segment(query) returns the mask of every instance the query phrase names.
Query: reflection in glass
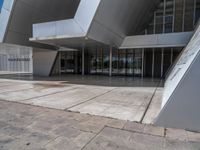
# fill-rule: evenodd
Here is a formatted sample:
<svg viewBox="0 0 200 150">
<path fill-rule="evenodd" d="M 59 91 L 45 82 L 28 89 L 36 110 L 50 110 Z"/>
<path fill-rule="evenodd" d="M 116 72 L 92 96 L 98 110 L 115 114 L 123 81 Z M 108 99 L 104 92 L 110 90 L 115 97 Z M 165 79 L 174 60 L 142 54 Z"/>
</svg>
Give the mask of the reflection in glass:
<svg viewBox="0 0 200 150">
<path fill-rule="evenodd" d="M 126 50 L 119 50 L 119 69 L 118 67 L 119 71 L 120 76 L 121 75 L 125 75 L 126 73 Z"/>
<path fill-rule="evenodd" d="M 135 55 L 134 59 L 135 57 L 134 62 L 134 75 L 137 76 L 142 76 L 142 50 L 140 49 L 136 49 L 135 51 Z"/>
<path fill-rule="evenodd" d="M 64 52 L 62 53 L 61 54 L 61 73 L 74 73 L 75 71 L 75 57 L 74 52 Z"/>
<path fill-rule="evenodd" d="M 103 53 L 103 50 L 102 49 L 98 49 L 97 52 L 97 62 L 96 60 L 97 66 L 97 73 L 102 73 L 103 71 L 103 55 L 102 57 Z"/>
<path fill-rule="evenodd" d="M 127 75 L 133 75 L 134 73 L 134 69 L 133 71 L 134 67 L 134 57 L 133 50 L 127 50 L 127 67 L 126 71 Z"/>
<path fill-rule="evenodd" d="M 109 50 L 108 49 L 104 49 L 103 52 L 103 72 L 104 74 L 108 74 L 109 72 Z"/>
</svg>

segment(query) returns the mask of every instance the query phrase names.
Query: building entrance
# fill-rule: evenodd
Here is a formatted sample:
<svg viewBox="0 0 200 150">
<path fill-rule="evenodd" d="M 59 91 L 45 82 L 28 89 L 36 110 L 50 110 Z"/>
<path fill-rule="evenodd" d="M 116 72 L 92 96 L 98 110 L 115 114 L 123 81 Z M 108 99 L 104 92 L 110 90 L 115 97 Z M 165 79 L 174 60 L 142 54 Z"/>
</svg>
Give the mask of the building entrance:
<svg viewBox="0 0 200 150">
<path fill-rule="evenodd" d="M 81 63 L 81 57 L 80 52 L 76 51 L 70 51 L 66 52 L 60 52 L 60 73 L 63 74 L 77 74 L 81 73 L 81 67 L 80 69 Z"/>
<path fill-rule="evenodd" d="M 111 70 L 112 76 L 121 76 L 144 77 L 148 77 L 159 78 L 164 77 L 166 73 L 177 57 L 181 50 L 180 48 L 168 48 L 162 49 L 164 48 L 146 49 L 126 49 L 128 50 L 120 49 L 121 50 L 115 49 L 112 50 L 112 57 L 110 57 L 110 51 L 111 50 L 107 49 L 100 48 L 95 50 L 85 50 L 84 57 L 84 74 L 99 75 L 109 75 Z M 69 51 L 67 52 L 60 52 L 60 74 L 82 74 L 82 51 Z M 110 63 L 110 58 L 112 58 L 112 63 Z M 110 64 L 112 64 L 112 68 L 110 68 Z"/>
</svg>

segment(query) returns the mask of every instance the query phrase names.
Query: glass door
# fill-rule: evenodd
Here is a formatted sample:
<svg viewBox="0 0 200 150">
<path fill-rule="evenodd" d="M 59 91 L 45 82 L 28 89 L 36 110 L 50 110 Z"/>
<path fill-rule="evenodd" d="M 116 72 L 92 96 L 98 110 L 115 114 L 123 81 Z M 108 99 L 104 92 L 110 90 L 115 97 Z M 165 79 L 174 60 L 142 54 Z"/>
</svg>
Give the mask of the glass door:
<svg viewBox="0 0 200 150">
<path fill-rule="evenodd" d="M 126 50 L 119 50 L 119 66 L 118 71 L 119 75 L 126 75 Z"/>
<path fill-rule="evenodd" d="M 134 55 L 133 50 L 127 50 L 127 56 L 126 61 L 127 63 L 126 72 L 128 76 L 133 76 L 134 74 Z"/>
<path fill-rule="evenodd" d="M 75 73 L 75 57 L 74 52 L 61 52 L 61 73 L 65 73 L 63 74 L 68 73 Z"/>
<path fill-rule="evenodd" d="M 141 77 L 142 75 L 142 60 L 143 62 L 142 57 L 142 50 L 141 49 L 137 49 L 135 50 L 134 51 L 134 64 L 133 62 L 134 68 L 134 76 Z"/>
</svg>

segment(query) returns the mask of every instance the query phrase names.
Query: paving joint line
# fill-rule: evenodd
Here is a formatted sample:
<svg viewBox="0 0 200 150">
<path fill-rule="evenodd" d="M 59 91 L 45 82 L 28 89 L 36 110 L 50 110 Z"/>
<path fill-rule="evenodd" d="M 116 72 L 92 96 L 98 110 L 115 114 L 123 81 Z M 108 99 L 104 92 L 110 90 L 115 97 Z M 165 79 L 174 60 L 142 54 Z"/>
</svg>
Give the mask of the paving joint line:
<svg viewBox="0 0 200 150">
<path fill-rule="evenodd" d="M 61 91 L 48 94 L 43 95 L 30 98 L 22 100 L 19 100 L 19 102 L 23 102 L 22 103 L 30 100 L 33 99 L 44 97 L 57 94 L 69 91 L 73 90 L 78 88 L 79 87 L 75 87 L 73 88 Z"/>
<path fill-rule="evenodd" d="M 138 131 L 134 131 L 122 128 L 121 129 L 119 128 L 108 126 L 106 126 L 106 127 L 118 130 L 129 132 L 133 133 L 137 133 L 145 135 L 148 135 L 156 137 L 160 137 L 165 138 L 164 136 L 159 135 L 155 135 L 147 133 L 145 133 L 141 131 L 142 132 Z"/>
<path fill-rule="evenodd" d="M 113 89 L 106 92 L 102 94 L 100 94 L 87 100 L 74 105 L 63 110 L 65 111 L 69 111 L 69 109 L 73 109 L 72 108 L 80 105 L 93 100 L 96 98 L 100 97 L 113 91 L 118 88 L 113 88 Z M 73 112 L 73 111 L 72 110 L 72 112 Z"/>
<path fill-rule="evenodd" d="M 158 83 L 156 87 L 150 100 L 143 114 L 143 116 L 142 116 L 140 121 L 138 122 L 142 123 L 147 113 L 148 109 L 149 109 L 155 95 L 158 89 L 158 85 L 159 86 L 161 81 L 159 82 Z"/>
<path fill-rule="evenodd" d="M 85 148 L 86 148 L 86 146 L 90 144 L 102 131 L 107 127 L 105 125 L 101 130 L 90 139 L 81 149 L 82 150 Z"/>
<path fill-rule="evenodd" d="M 24 91 L 32 89 L 34 89 L 34 86 L 33 88 L 29 88 L 17 90 L 11 91 L 0 92 L 0 95 L 3 94 L 15 92 Z"/>
</svg>

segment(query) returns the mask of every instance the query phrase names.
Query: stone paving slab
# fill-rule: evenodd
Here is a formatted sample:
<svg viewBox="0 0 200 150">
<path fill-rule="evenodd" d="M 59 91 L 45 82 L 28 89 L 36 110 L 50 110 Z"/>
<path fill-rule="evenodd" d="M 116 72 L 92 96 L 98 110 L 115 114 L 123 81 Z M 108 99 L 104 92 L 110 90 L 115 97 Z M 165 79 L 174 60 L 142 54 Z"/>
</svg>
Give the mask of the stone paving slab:
<svg viewBox="0 0 200 150">
<path fill-rule="evenodd" d="M 31 89 L 34 88 L 34 85 L 30 84 L 13 83 L 13 84 L 5 86 L 1 86 L 0 88 L 0 99 L 9 100 L 10 93 L 17 91 L 20 91 L 24 93 L 23 90 Z M 1 85 L 1 82 L 0 84 Z M 9 96 L 6 96 L 7 95 Z"/>
<path fill-rule="evenodd" d="M 12 102 L 0 101 L 0 149 L 3 150 L 71 150 L 122 150 L 163 150 L 200 150 L 200 133 L 195 133 L 187 131 L 174 129 L 166 129 L 149 125 L 142 124 L 114 119 L 70 112 L 33 106 Z M 188 135 L 186 139 L 176 137 L 184 134 Z"/>
<path fill-rule="evenodd" d="M 103 116 L 110 117 L 123 120 L 135 121 L 140 122 L 151 99 L 153 95 L 155 88 L 139 88 L 133 87 L 135 88 L 117 88 L 108 93 L 93 99 L 93 100 L 71 108 L 70 111 L 72 111 L 89 114 Z"/>
<path fill-rule="evenodd" d="M 55 94 L 47 95 L 49 96 L 45 96 L 38 98 L 34 98 L 23 102 L 25 103 L 41 106 L 52 108 L 61 109 L 63 110 L 78 105 L 87 101 L 90 100 L 94 99 L 94 98 L 106 93 L 113 89 L 113 88 L 101 88 L 93 86 L 86 86 L 88 87 L 83 86 L 81 87 L 79 87 L 66 91 Z"/>
<path fill-rule="evenodd" d="M 146 79 L 121 78 L 113 78 L 93 76 L 70 76 L 64 77 L 58 80 L 53 78 L 37 78 L 35 81 L 33 76 L 25 76 L 27 77 L 12 75 L 13 79 L 5 78 L 6 79 L 0 78 L 0 85 L 0 99 L 9 101 L 13 101 L 39 106 L 58 109 L 77 112 L 95 115 L 108 117 L 118 119 L 141 122 L 148 107 L 150 101 L 155 90 L 158 85 L 159 81 L 157 81 Z M 151 115 L 147 115 L 147 118 L 152 118 L 156 117 L 153 114 L 149 113 Z M 6 87 L 1 86 L 1 82 L 3 86 L 7 83 L 12 85 Z"/>
<path fill-rule="evenodd" d="M 101 133 L 96 136 L 94 140 L 92 140 L 89 144 L 84 147 L 84 150 L 103 150 L 101 149 L 108 150 L 196 150 L 200 149 L 200 143 L 198 142 L 188 142 L 175 140 L 164 138 L 165 137 L 156 136 L 134 132 L 130 132 L 123 130 L 116 129 L 108 127 L 107 127 L 103 129 Z"/>
<path fill-rule="evenodd" d="M 160 111 L 162 103 L 162 99 L 163 91 L 165 89 L 161 88 L 157 88 L 157 89 L 150 105 L 148 109 L 142 122 L 142 123 L 149 124 L 153 124 L 153 123 L 155 119 L 158 115 Z"/>
<path fill-rule="evenodd" d="M 15 88 L 15 91 L 8 92 L 8 88 L 6 93 L 1 93 L 0 95 L 0 99 L 11 101 L 25 101 L 30 99 L 34 99 L 35 98 L 44 96 L 58 93 L 73 89 L 76 86 L 72 85 L 67 85 L 59 87 L 55 85 L 54 87 L 48 87 L 48 85 L 43 84 L 37 85 L 39 84 L 28 84 L 24 85 L 20 85 L 23 87 L 21 89 L 19 84 L 19 86 L 14 86 L 12 87 L 13 91 Z M 32 88 L 29 88 L 30 87 Z"/>
</svg>

